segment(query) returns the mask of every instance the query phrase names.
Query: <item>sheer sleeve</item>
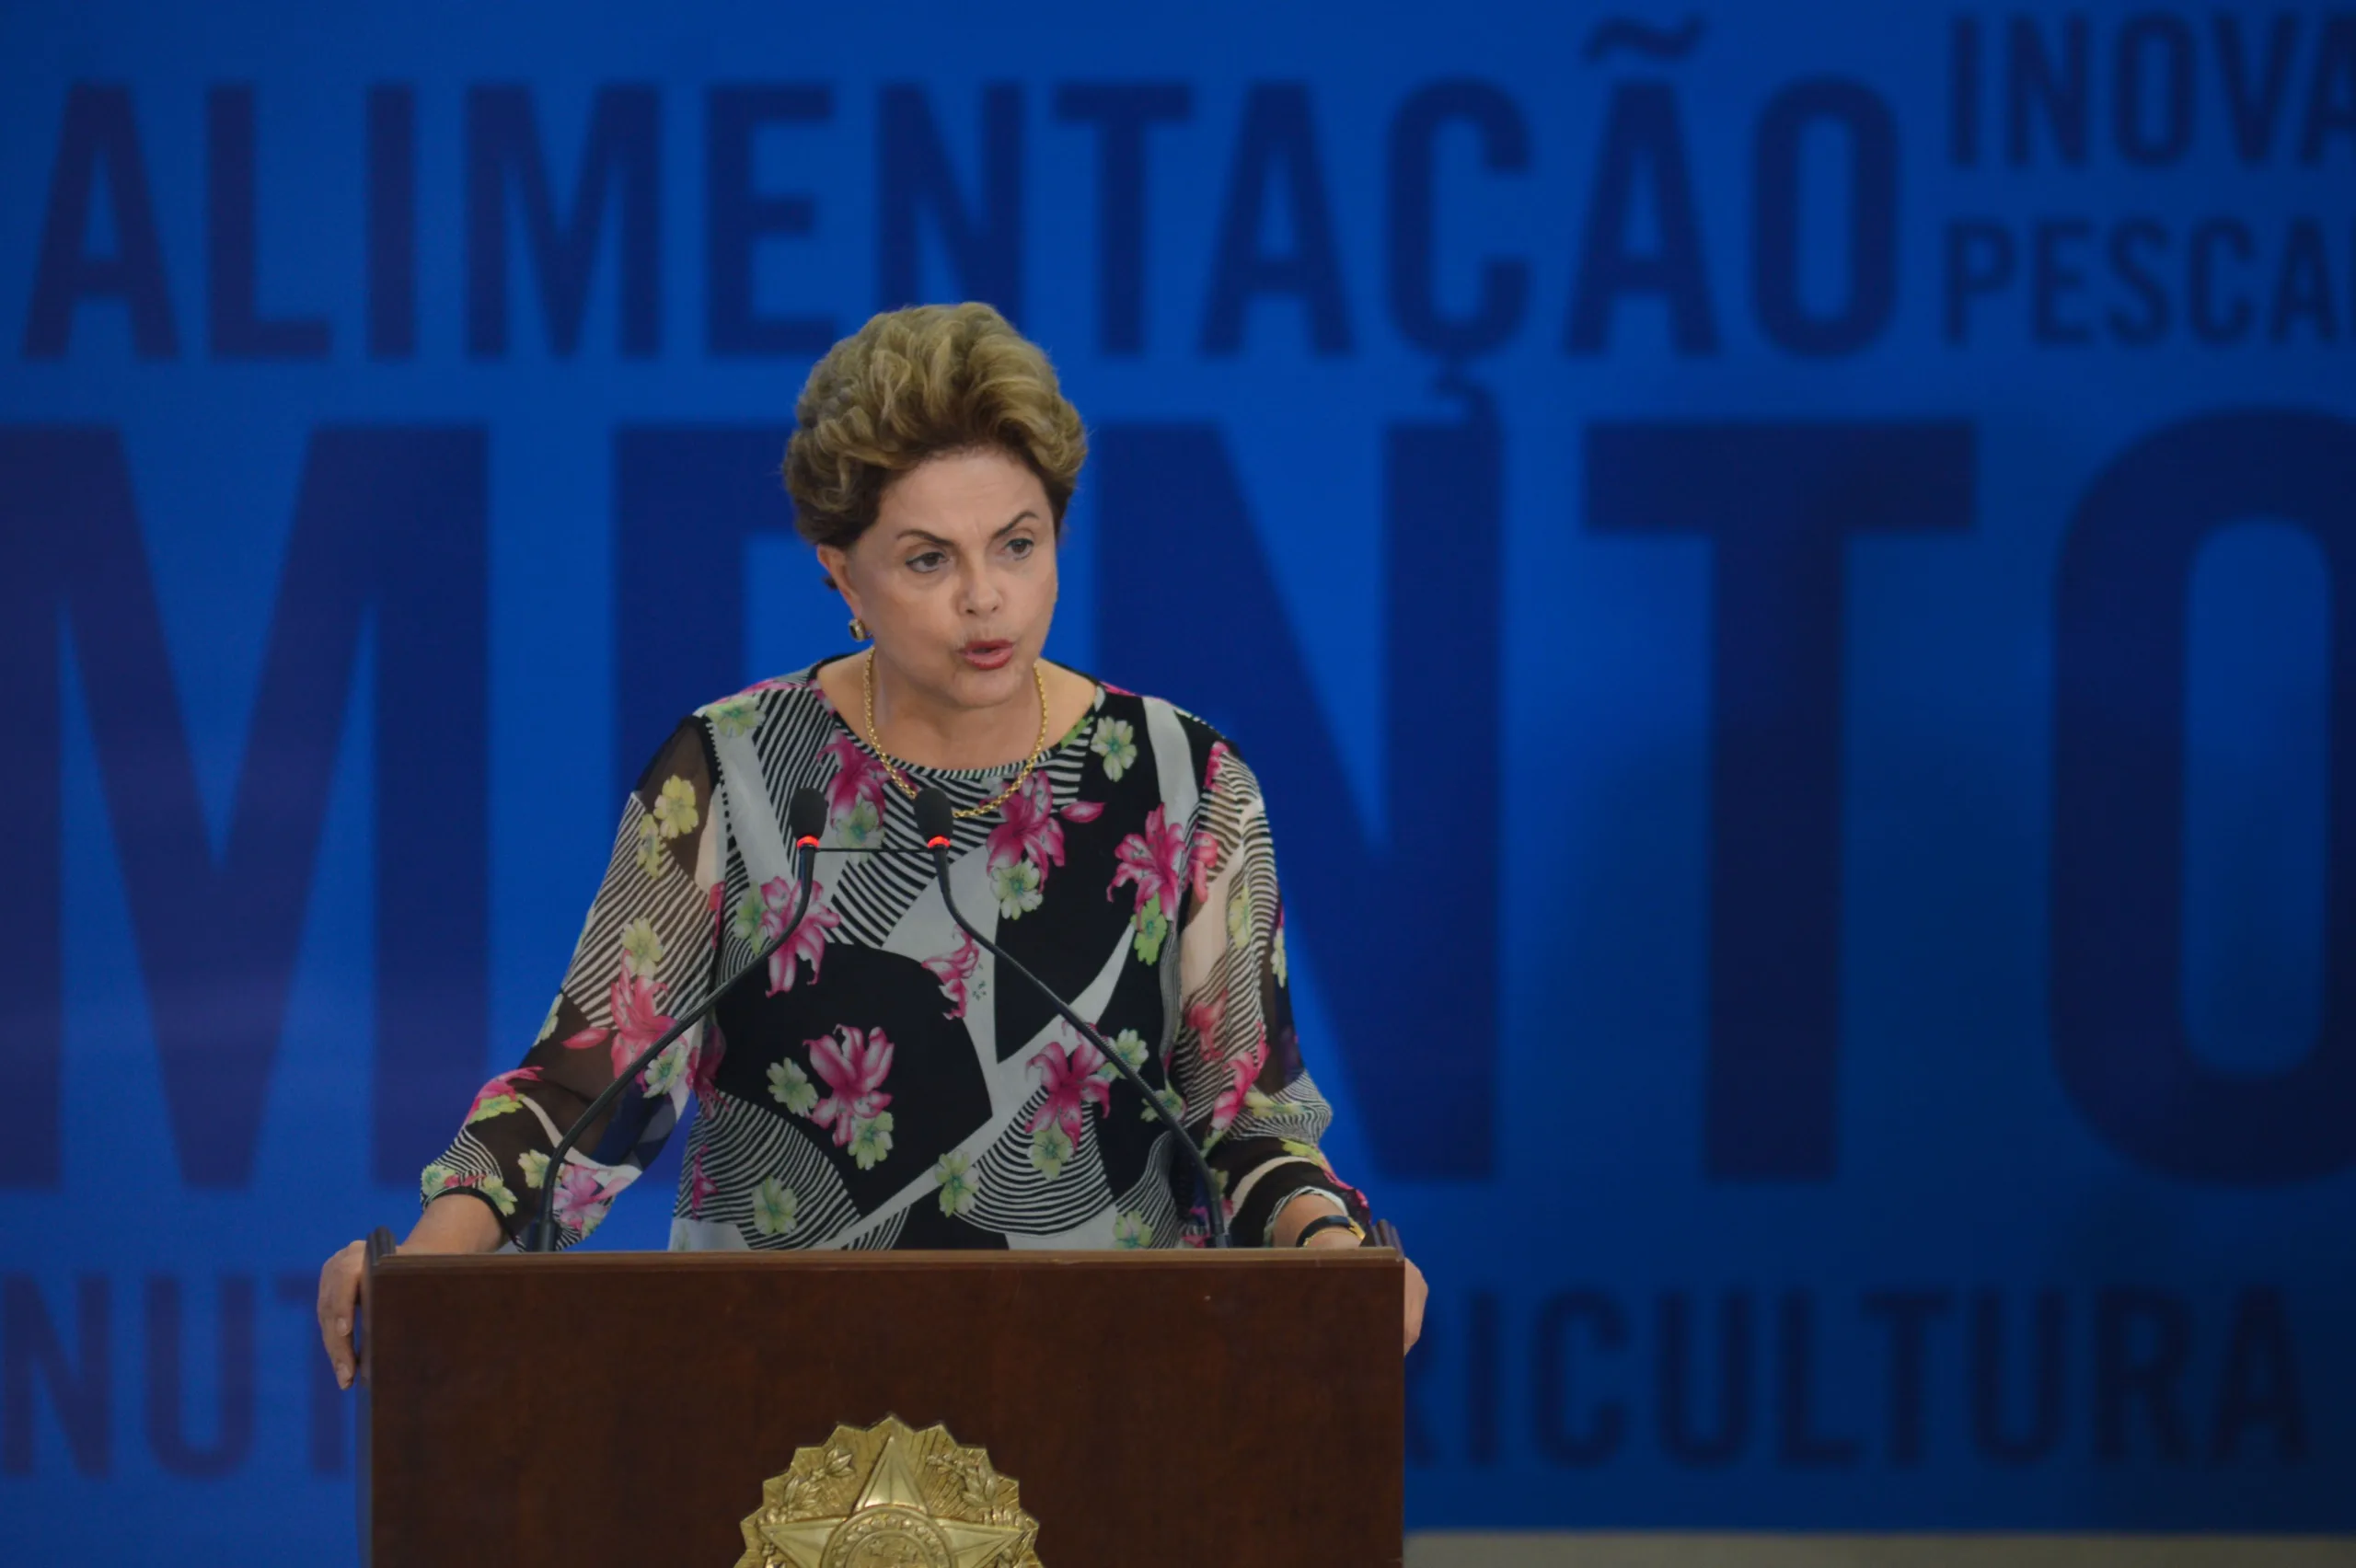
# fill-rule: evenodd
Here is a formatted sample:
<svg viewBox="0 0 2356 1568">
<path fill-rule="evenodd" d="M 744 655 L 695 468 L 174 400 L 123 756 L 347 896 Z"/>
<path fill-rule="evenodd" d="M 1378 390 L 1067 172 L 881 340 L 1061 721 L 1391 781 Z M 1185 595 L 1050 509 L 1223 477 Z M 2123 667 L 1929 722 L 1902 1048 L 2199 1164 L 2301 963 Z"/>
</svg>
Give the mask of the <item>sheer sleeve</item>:
<svg viewBox="0 0 2356 1568">
<path fill-rule="evenodd" d="M 1211 746 L 1207 783 L 1189 840 L 1186 906 L 1179 931 L 1183 1015 L 1172 1056 L 1180 1094 L 1229 1206 L 1230 1228 L 1240 1245 L 1270 1245 L 1276 1215 L 1296 1195 L 1317 1193 L 1363 1225 L 1370 1222 L 1363 1195 L 1335 1176 L 1318 1146 L 1333 1113 L 1303 1064 L 1291 1010 L 1283 906 L 1265 805 L 1256 777 L 1225 742 Z"/>
<path fill-rule="evenodd" d="M 519 1238 L 553 1188 L 560 1244 L 570 1246 L 596 1228 L 614 1196 L 641 1175 L 681 1117 L 690 1090 L 718 1064 L 705 1058 L 707 1024 L 689 1032 L 641 1072 L 639 1093 L 625 1092 L 584 1135 L 551 1183 L 549 1158 L 563 1132 L 629 1062 L 673 1024 L 672 1009 L 700 1003 L 711 983 L 721 847 L 726 843 L 715 790 L 717 767 L 701 720 L 685 721 L 656 755 L 626 801 L 606 872 L 540 1034 L 517 1067 L 495 1077 L 478 1092 L 454 1141 L 422 1174 L 422 1202 L 464 1193 L 491 1205 L 512 1240 Z"/>
</svg>

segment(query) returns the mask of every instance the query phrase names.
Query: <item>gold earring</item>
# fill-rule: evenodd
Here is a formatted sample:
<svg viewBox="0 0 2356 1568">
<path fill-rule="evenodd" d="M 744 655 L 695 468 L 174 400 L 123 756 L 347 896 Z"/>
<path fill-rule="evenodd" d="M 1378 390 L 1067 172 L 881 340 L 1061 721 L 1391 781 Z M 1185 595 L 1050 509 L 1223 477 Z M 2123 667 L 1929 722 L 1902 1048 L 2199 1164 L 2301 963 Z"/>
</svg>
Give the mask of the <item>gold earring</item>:
<svg viewBox="0 0 2356 1568">
<path fill-rule="evenodd" d="M 849 621 L 849 633 L 855 641 L 867 641 L 870 638 L 870 633 L 863 620 L 855 616 Z"/>
</svg>

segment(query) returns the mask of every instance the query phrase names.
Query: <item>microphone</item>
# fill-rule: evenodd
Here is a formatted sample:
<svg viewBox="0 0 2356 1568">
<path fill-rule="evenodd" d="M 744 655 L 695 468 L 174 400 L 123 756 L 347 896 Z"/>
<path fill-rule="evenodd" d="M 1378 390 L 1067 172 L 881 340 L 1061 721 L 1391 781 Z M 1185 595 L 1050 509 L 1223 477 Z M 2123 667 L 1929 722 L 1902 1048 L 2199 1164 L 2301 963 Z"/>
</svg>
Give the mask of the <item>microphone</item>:
<svg viewBox="0 0 2356 1568">
<path fill-rule="evenodd" d="M 720 984 L 691 1011 L 677 1018 L 667 1031 L 638 1055 L 586 1108 L 565 1133 L 551 1154 L 543 1183 L 542 1205 L 526 1233 L 524 1251 L 554 1251 L 556 1197 L 566 1158 L 594 1122 L 634 1082 L 646 1066 L 708 1014 L 739 983 L 760 967 L 797 932 L 813 894 L 814 860 L 827 817 L 826 800 L 819 790 L 806 787 L 794 792 L 789 806 L 788 835 L 793 851 L 798 894 L 792 916 L 779 935 Z"/>
<path fill-rule="evenodd" d="M 927 787 L 917 794 L 915 807 L 919 835 L 933 857 L 936 878 L 950 917 L 964 932 L 1040 995 L 1064 1020 L 1079 1031 L 1161 1117 L 1172 1122 L 1172 1131 L 1192 1162 L 1203 1193 L 1214 1248 L 1231 1247 L 1224 1205 L 1201 1148 L 1129 1062 L 1040 978 L 972 925 L 956 906 L 951 888 L 947 853 L 953 842 L 954 809 L 947 794 L 936 787 Z"/>
</svg>

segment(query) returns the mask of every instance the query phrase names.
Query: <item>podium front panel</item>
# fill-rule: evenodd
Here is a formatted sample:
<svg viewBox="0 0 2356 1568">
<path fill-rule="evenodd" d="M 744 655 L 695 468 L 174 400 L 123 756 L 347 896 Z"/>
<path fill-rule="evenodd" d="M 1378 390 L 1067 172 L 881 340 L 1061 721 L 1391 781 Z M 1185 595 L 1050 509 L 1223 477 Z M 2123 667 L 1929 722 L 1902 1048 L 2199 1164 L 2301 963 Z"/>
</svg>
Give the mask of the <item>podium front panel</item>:
<svg viewBox="0 0 2356 1568">
<path fill-rule="evenodd" d="M 1403 1389 L 1400 1355 L 1402 1267 L 1395 1252 L 603 1253 L 551 1257 L 387 1258 L 373 1264 L 366 1290 L 365 1543 L 372 1568 L 466 1564 L 730 1568 L 745 1548 L 739 1523 L 761 1506 L 763 1482 L 841 1425 L 941 1424 L 1017 1482 L 1044 1568 L 1235 1568 L 1393 1564 L 1401 1561 Z"/>
</svg>

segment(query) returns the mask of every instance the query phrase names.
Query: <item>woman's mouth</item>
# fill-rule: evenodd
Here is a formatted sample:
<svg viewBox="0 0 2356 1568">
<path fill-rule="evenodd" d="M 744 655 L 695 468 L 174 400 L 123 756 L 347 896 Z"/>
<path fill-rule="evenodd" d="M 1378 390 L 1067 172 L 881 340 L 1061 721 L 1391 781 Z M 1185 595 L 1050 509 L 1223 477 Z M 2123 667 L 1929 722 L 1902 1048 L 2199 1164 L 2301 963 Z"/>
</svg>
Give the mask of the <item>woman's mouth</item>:
<svg viewBox="0 0 2356 1568">
<path fill-rule="evenodd" d="M 1011 659 L 1014 644 L 1006 640 L 976 640 L 963 645 L 959 651 L 961 656 L 970 666 L 978 670 L 993 670 L 1002 667 Z"/>
</svg>

